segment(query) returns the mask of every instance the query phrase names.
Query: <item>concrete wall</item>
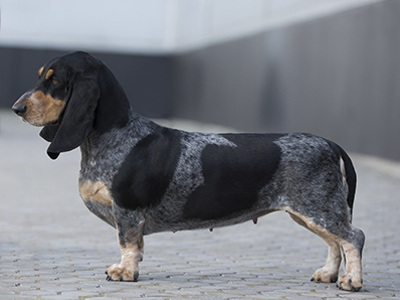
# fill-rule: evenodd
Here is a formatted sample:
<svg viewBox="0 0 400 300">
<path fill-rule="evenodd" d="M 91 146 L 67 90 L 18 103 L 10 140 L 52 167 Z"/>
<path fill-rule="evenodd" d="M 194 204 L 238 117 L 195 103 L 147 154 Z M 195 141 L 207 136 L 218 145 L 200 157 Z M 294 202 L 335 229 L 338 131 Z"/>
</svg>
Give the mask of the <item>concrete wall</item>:
<svg viewBox="0 0 400 300">
<path fill-rule="evenodd" d="M 210 45 L 247 36 L 268 29 L 323 16 L 385 0 L 215 0 L 84 0 L 55 1 L 51 0 L 0 0 L 1 23 L 0 46 L 25 47 L 44 49 L 56 49 L 64 51 L 79 49 L 88 51 L 136 54 L 175 54 L 203 48 Z"/>
<path fill-rule="evenodd" d="M 348 11 L 337 15 L 304 23 L 294 27 L 278 30 L 267 35 L 267 43 L 280 53 L 268 65 L 275 71 L 276 89 L 278 100 L 284 108 L 282 130 L 297 130 L 308 131 L 327 136 L 341 143 L 350 150 L 365 153 L 379 155 L 400 160 L 400 140 L 398 136 L 400 128 L 400 1 L 386 1 L 386 2 Z"/>
<path fill-rule="evenodd" d="M 106 41 L 103 49 L 94 44 L 83 41 L 81 49 L 88 50 L 108 64 L 124 87 L 136 111 L 150 117 L 180 117 L 232 126 L 240 130 L 261 132 L 270 131 L 303 131 L 325 136 L 341 144 L 345 149 L 400 160 L 400 139 L 396 138 L 400 125 L 400 1 L 380 0 L 317 1 L 313 0 L 257 0 L 248 8 L 248 1 L 231 0 L 230 13 L 226 12 L 226 1 L 185 1 L 163 0 L 161 6 L 154 6 L 158 19 L 146 34 L 157 38 L 145 40 L 134 32 L 129 36 L 126 28 L 119 35 L 130 39 L 125 48 L 118 48 L 120 41 Z M 78 40 L 70 40 L 72 47 L 59 43 L 57 49 L 38 44 L 26 47 L 12 39 L 10 23 L 3 16 L 6 11 L 2 5 L 2 32 L 6 32 L 5 38 L 0 37 L 0 106 L 9 107 L 21 93 L 32 86 L 36 78 L 36 72 L 45 61 L 79 46 Z M 144 2 L 131 1 L 139 9 Z M 110 11 L 110 16 L 117 17 L 115 9 Z M 165 28 L 163 35 L 156 31 Z M 137 45 L 131 40 L 139 40 Z"/>
<path fill-rule="evenodd" d="M 174 108 L 175 115 L 234 126 L 245 131 L 299 131 L 310 132 L 330 138 L 349 150 L 400 160 L 400 141 L 398 134 L 400 127 L 400 1 L 385 1 L 379 3 L 271 30 L 242 39 L 213 46 L 179 56 L 174 64 L 177 69 L 178 82 Z"/>
</svg>

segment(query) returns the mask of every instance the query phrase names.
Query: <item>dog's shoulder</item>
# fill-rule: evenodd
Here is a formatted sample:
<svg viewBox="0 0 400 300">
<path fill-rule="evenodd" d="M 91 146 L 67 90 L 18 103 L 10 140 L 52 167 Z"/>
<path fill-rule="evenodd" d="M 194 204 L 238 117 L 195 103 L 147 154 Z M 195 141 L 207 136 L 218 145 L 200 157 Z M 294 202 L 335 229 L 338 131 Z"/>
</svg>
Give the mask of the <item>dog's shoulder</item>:
<svg viewBox="0 0 400 300">
<path fill-rule="evenodd" d="M 180 142 L 181 140 L 181 131 L 162 127 L 158 128 L 140 140 L 131 148 L 114 177 L 112 181 L 112 192 L 116 203 L 120 206 L 125 208 L 132 209 L 156 205 L 160 200 L 168 187 L 173 176 L 180 156 L 181 150 Z"/>
</svg>

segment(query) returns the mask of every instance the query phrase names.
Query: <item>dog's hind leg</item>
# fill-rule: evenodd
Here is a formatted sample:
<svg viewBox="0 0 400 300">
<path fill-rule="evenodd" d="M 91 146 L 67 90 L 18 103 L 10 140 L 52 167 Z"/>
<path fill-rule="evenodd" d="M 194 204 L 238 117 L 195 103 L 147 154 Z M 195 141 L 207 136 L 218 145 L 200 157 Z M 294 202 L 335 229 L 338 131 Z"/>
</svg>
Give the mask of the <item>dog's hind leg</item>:
<svg viewBox="0 0 400 300">
<path fill-rule="evenodd" d="M 338 283 L 338 287 L 345 290 L 354 291 L 359 291 L 362 286 L 362 264 L 361 266 L 362 251 L 365 239 L 364 233 L 359 229 L 350 224 L 341 226 L 340 231 L 334 233 L 318 225 L 308 218 L 296 212 L 289 210 L 287 210 L 294 221 L 308 229 L 323 239 L 329 247 L 328 256 L 325 266 L 315 271 L 314 275 L 312 276 L 311 280 L 317 282 L 336 282 L 341 261 L 341 253 L 340 248 L 342 246 L 346 260 L 346 273 L 339 278 Z"/>
<path fill-rule="evenodd" d="M 362 266 L 361 262 L 362 256 L 362 252 L 365 240 L 365 236 L 363 232 L 359 229 L 351 225 L 350 226 L 350 231 L 347 239 L 340 239 L 339 242 L 343 249 L 346 260 L 346 273 L 340 277 L 338 283 L 338 287 L 345 290 L 358 291 L 362 288 Z"/>
<path fill-rule="evenodd" d="M 327 260 L 325 266 L 315 271 L 311 279 L 312 281 L 329 283 L 336 282 L 338 278 L 338 274 L 341 261 L 341 254 L 340 247 L 339 243 L 334 240 L 327 232 L 321 228 L 315 228 L 315 226 L 308 226 L 310 220 L 305 220 L 305 218 L 301 217 L 297 214 L 293 212 L 289 212 L 290 217 L 297 223 L 302 226 L 321 237 L 329 247 Z"/>
</svg>

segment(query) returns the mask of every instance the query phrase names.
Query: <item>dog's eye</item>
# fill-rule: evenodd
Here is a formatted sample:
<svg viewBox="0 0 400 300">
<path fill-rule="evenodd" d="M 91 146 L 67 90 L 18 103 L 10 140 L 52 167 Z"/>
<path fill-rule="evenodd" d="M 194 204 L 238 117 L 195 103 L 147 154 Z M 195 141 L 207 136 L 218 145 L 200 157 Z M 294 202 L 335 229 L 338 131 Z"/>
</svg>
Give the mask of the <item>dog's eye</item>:
<svg viewBox="0 0 400 300">
<path fill-rule="evenodd" d="M 52 83 L 57 84 L 60 82 L 55 78 L 53 76 L 52 81 Z"/>
</svg>

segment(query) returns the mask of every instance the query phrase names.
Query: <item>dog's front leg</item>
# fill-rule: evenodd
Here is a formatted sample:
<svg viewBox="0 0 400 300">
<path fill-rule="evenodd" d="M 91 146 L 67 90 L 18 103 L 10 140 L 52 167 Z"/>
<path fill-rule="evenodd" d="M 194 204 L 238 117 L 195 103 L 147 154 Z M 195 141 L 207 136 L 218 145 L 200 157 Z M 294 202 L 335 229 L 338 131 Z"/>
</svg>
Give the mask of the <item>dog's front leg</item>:
<svg viewBox="0 0 400 300">
<path fill-rule="evenodd" d="M 114 206 L 114 210 L 115 220 L 117 225 L 118 239 L 121 252 L 121 259 L 120 263 L 111 266 L 106 270 L 107 280 L 122 281 L 137 281 L 139 276 L 139 263 L 143 257 L 143 246 L 144 248 L 143 234 L 144 218 L 136 212 Z"/>
</svg>

